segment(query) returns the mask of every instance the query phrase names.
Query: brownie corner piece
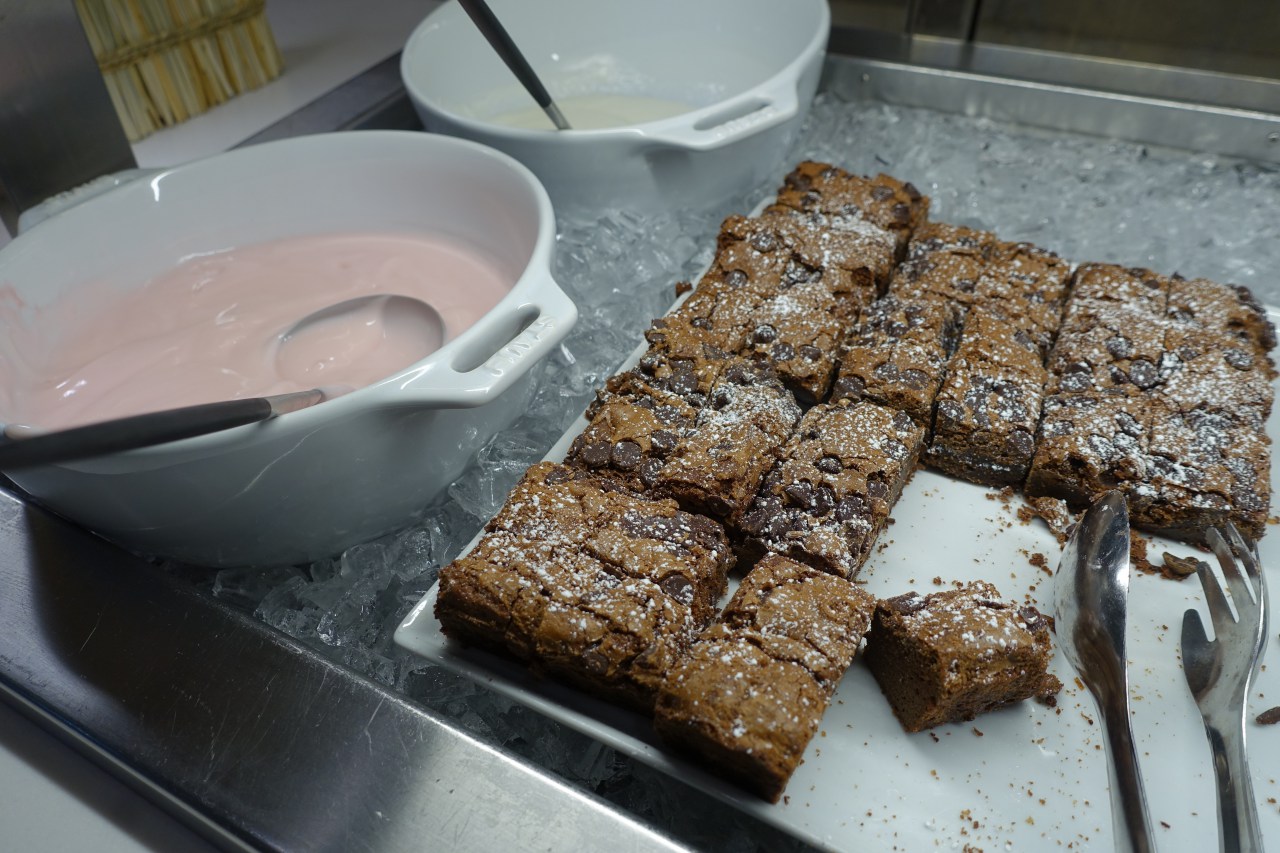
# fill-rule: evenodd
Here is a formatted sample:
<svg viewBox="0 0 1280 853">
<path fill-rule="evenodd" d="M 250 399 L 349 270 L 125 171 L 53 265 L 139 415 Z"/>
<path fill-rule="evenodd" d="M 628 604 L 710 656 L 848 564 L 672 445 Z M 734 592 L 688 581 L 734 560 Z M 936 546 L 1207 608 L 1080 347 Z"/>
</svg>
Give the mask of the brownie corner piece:
<svg viewBox="0 0 1280 853">
<path fill-rule="evenodd" d="M 1032 606 L 1019 606 L 1001 598 L 993 585 L 979 580 L 958 588 L 922 595 L 914 592 L 879 601 L 868 634 L 864 660 L 905 731 L 916 732 L 948 722 L 968 721 L 989 710 L 1034 697 L 1046 697 L 1057 693 L 1063 685 L 1047 669 L 1051 654 L 1050 620 Z"/>
<path fill-rule="evenodd" d="M 700 637 L 688 654 L 670 671 L 660 687 L 654 706 L 654 729 L 665 742 L 700 759 L 711 770 L 770 802 L 777 802 L 819 726 L 821 716 L 829 702 L 829 693 L 802 665 L 773 658 L 748 637 L 737 635 L 716 624 Z"/>
<path fill-rule="evenodd" d="M 701 634 L 686 657 L 666 676 L 655 704 L 655 729 L 664 740 L 703 759 L 711 769 L 770 801 L 776 801 L 799 764 L 838 683 L 855 656 L 876 604 L 873 597 L 853 584 L 782 557 L 767 557 L 748 574 L 718 621 Z"/>
</svg>

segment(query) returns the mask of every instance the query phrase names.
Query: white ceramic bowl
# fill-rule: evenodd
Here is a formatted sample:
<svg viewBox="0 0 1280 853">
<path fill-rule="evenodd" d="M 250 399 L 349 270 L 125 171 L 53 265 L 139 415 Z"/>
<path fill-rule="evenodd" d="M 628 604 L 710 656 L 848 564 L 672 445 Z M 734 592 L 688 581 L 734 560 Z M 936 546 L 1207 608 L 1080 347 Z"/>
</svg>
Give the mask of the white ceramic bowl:
<svg viewBox="0 0 1280 853">
<path fill-rule="evenodd" d="M 455 1 L 434 10 L 413 32 L 402 54 L 402 76 L 413 104 L 427 129 L 483 142 L 510 154 L 533 169 L 547 188 L 560 216 L 605 208 L 639 209 L 706 208 L 775 176 L 804 119 L 818 83 L 831 22 L 827 0 L 505 0 L 490 0 L 491 7 L 556 100 L 591 94 L 636 95 L 690 103 L 690 112 L 660 120 L 605 130 L 526 130 L 492 123 L 493 117 L 535 105 Z"/>
<path fill-rule="evenodd" d="M 381 230 L 450 236 L 468 243 L 508 272 L 512 290 L 478 322 L 439 350 L 393 377 L 315 407 L 221 433 L 99 458 L 14 472 L 11 478 L 45 505 L 114 541 L 138 551 L 219 567 L 307 562 L 412 522 L 434 496 L 459 475 L 472 453 L 524 410 L 531 367 L 563 338 L 577 318 L 575 306 L 550 277 L 555 221 L 547 194 L 527 168 L 498 152 L 467 141 L 414 132 L 370 131 L 303 137 L 236 150 L 123 185 L 42 221 L 0 250 L 0 283 L 11 285 L 28 305 L 42 305 L 93 279 L 135 286 L 193 253 L 313 233 Z"/>
</svg>

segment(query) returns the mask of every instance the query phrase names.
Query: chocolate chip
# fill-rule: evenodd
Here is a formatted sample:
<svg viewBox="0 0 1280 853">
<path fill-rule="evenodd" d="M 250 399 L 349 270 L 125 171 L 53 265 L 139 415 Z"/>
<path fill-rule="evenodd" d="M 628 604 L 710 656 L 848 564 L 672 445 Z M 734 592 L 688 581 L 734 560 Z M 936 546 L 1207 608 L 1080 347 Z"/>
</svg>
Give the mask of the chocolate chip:
<svg viewBox="0 0 1280 853">
<path fill-rule="evenodd" d="M 868 477 L 866 488 L 867 495 L 873 498 L 882 500 L 887 498 L 890 490 L 888 485 L 877 471 Z"/>
<path fill-rule="evenodd" d="M 835 456 L 828 455 L 820 458 L 816 461 L 815 466 L 818 470 L 824 473 L 833 474 L 840 473 L 843 467 L 839 458 Z"/>
<path fill-rule="evenodd" d="M 812 186 L 812 178 L 805 173 L 799 172 L 793 172 L 786 177 L 785 183 L 790 187 L 798 191 L 803 192 L 808 191 Z"/>
<path fill-rule="evenodd" d="M 884 362 L 876 366 L 872 373 L 873 377 L 885 381 L 893 381 L 897 379 L 899 374 L 897 366 L 891 362 Z"/>
<path fill-rule="evenodd" d="M 1121 335 L 1116 335 L 1107 340 L 1105 346 L 1110 355 L 1115 358 L 1128 358 L 1132 356 L 1133 352 L 1133 346 L 1131 341 Z"/>
<path fill-rule="evenodd" d="M 783 493 L 795 504 L 807 509 L 812 507 L 814 499 L 814 487 L 809 483 L 801 481 L 796 483 L 789 484 L 783 489 Z"/>
<path fill-rule="evenodd" d="M 899 411 L 894 414 L 892 422 L 895 430 L 901 433 L 905 433 L 911 431 L 915 428 L 915 424 L 911 417 L 904 412 Z"/>
<path fill-rule="evenodd" d="M 748 536 L 761 536 L 772 514 L 769 507 L 759 506 L 752 509 L 744 515 L 740 523 L 741 530 Z"/>
<path fill-rule="evenodd" d="M 740 288 L 748 283 L 749 278 L 746 273 L 741 270 L 735 269 L 730 271 L 725 275 L 724 280 L 729 287 L 736 288 Z"/>
<path fill-rule="evenodd" d="M 882 185 L 876 185 L 871 188 L 871 195 L 874 200 L 883 201 L 893 198 L 895 194 L 892 188 Z"/>
<path fill-rule="evenodd" d="M 805 360 L 809 362 L 816 362 L 822 359 L 823 355 L 822 351 L 816 347 L 811 345 L 801 345 L 798 349 L 799 355 Z"/>
<path fill-rule="evenodd" d="M 813 505 L 810 511 L 817 516 L 826 516 L 833 510 L 836 504 L 835 494 L 831 487 L 825 484 L 820 484 L 816 490 Z"/>
<path fill-rule="evenodd" d="M 1254 362 L 1253 357 L 1248 353 L 1235 347 L 1229 347 L 1224 352 L 1224 360 L 1232 367 L 1242 371 L 1252 369 Z"/>
<path fill-rule="evenodd" d="M 697 329 L 706 330 L 711 329 L 711 322 L 709 318 L 699 317 L 690 321 L 690 325 Z"/>
<path fill-rule="evenodd" d="M 724 532 L 722 526 L 716 522 L 704 516 L 693 514 L 689 514 L 687 519 L 694 538 L 697 543 L 709 548 L 718 549 L 724 544 Z"/>
<path fill-rule="evenodd" d="M 734 394 L 727 388 L 720 387 L 712 395 L 711 402 L 714 408 L 718 410 L 723 409 L 728 406 L 733 402 Z"/>
<path fill-rule="evenodd" d="M 579 457 L 583 464 L 593 468 L 603 467 L 609 463 L 610 453 L 610 446 L 608 442 L 601 441 L 591 443 L 582 448 Z"/>
<path fill-rule="evenodd" d="M 659 429 L 654 431 L 650 436 L 650 443 L 651 451 L 656 455 L 661 456 L 665 456 L 674 450 L 678 442 L 678 437 L 675 433 L 668 430 Z"/>
<path fill-rule="evenodd" d="M 976 283 L 973 279 L 965 278 L 955 279 L 954 286 L 959 291 L 967 293 L 974 291 L 976 287 Z"/>
<path fill-rule="evenodd" d="M 571 478 L 571 474 L 566 468 L 555 468 L 548 472 L 542 481 L 547 485 L 556 485 L 567 481 Z"/>
<path fill-rule="evenodd" d="M 1027 630 L 1033 633 L 1037 633 L 1043 630 L 1047 627 L 1047 620 L 1036 608 L 1029 606 L 1024 606 L 1018 609 L 1018 614 L 1021 618 L 1026 626 Z"/>
<path fill-rule="evenodd" d="M 1030 457 L 1034 449 L 1034 442 L 1032 437 L 1026 430 L 1016 429 L 1007 438 L 1005 444 L 1011 455 L 1024 458 Z"/>
<path fill-rule="evenodd" d="M 654 458 L 647 458 L 642 462 L 638 475 L 641 482 L 647 487 L 653 487 L 658 481 L 660 472 L 663 466 L 662 460 Z"/>
<path fill-rule="evenodd" d="M 917 188 L 910 182 L 906 182 L 902 187 L 912 201 L 920 201 L 923 197 Z"/>
<path fill-rule="evenodd" d="M 647 354 L 640 359 L 639 364 L 640 369 L 645 373 L 652 376 L 660 368 L 662 361 L 657 355 Z"/>
<path fill-rule="evenodd" d="M 767 324 L 763 324 L 755 328 L 753 335 L 753 342 L 759 344 L 767 344 L 773 342 L 777 337 L 777 330 L 772 326 Z"/>
<path fill-rule="evenodd" d="M 1137 359 L 1131 363 L 1128 373 L 1128 377 L 1133 384 L 1144 390 L 1150 389 L 1156 385 L 1159 379 L 1159 373 L 1154 364 L 1144 359 Z"/>
<path fill-rule="evenodd" d="M 670 574 L 662 579 L 659 584 L 660 588 L 669 596 L 679 602 L 687 605 L 692 603 L 694 596 L 694 589 L 692 583 L 682 574 Z"/>
<path fill-rule="evenodd" d="M 859 517 L 865 518 L 871 515 L 870 509 L 865 499 L 858 495 L 850 495 L 840 500 L 835 507 L 835 514 L 837 519 L 843 522 L 847 522 Z"/>
<path fill-rule="evenodd" d="M 1083 372 L 1075 370 L 1071 370 L 1062 374 L 1060 381 L 1060 386 L 1063 391 L 1072 392 L 1077 392 L 1086 391 L 1092 388 L 1094 383 L 1086 365 Z"/>
<path fill-rule="evenodd" d="M 916 369 L 909 369 L 900 373 L 900 381 L 909 388 L 917 390 L 925 388 L 929 380 L 929 376 L 923 371 Z"/>
<path fill-rule="evenodd" d="M 926 605 L 925 599 L 917 593 L 913 592 L 885 599 L 883 603 L 900 615 L 909 615 L 924 609 Z"/>
<path fill-rule="evenodd" d="M 896 224 L 908 224 L 911 219 L 911 210 L 906 204 L 898 203 L 891 208 L 891 213 L 893 220 Z"/>
<path fill-rule="evenodd" d="M 814 281 L 821 278 L 821 271 L 793 258 L 788 264 L 784 276 L 785 282 L 789 285 Z"/>
<path fill-rule="evenodd" d="M 770 355 L 777 361 L 787 361 L 793 359 L 796 353 L 794 347 L 790 344 L 786 342 L 779 342 L 773 348 Z"/>
<path fill-rule="evenodd" d="M 635 468 L 640 464 L 643 455 L 640 446 L 635 442 L 628 440 L 624 440 L 614 443 L 611 452 L 611 459 L 614 466 L 623 471 L 629 471 Z"/>
<path fill-rule="evenodd" d="M 698 384 L 696 375 L 690 370 L 676 370 L 666 381 L 666 386 L 671 392 L 682 396 L 694 393 L 697 389 Z"/>
<path fill-rule="evenodd" d="M 773 251 L 777 245 L 777 241 L 773 235 L 767 232 L 757 231 L 751 235 L 750 242 L 753 248 L 762 253 L 767 253 Z"/>
<path fill-rule="evenodd" d="M 831 397 L 834 402 L 843 399 L 847 399 L 855 402 L 861 400 L 865 392 L 866 384 L 862 378 L 855 375 L 840 376 L 834 384 Z"/>
</svg>

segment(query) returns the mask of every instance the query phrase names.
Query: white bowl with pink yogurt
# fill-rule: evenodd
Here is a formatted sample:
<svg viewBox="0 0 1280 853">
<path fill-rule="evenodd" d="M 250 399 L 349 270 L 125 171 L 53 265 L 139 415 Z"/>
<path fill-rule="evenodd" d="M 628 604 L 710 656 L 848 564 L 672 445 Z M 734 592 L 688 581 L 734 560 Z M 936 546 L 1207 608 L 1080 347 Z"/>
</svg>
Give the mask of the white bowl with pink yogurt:
<svg viewBox="0 0 1280 853">
<path fill-rule="evenodd" d="M 58 428 L 160 408 L 314 387 L 339 388 L 333 400 L 257 424 L 131 452 L 11 472 L 11 479 L 41 503 L 120 544 L 144 553 L 213 566 L 267 565 L 313 561 L 413 522 L 491 436 L 524 411 L 531 368 L 563 339 L 577 318 L 576 307 L 550 276 L 555 221 L 546 191 L 529 170 L 504 154 L 471 142 L 423 133 L 369 131 L 298 138 L 236 150 L 127 183 L 42 221 L 0 250 L 0 424 Z M 277 357 L 281 333 L 293 321 L 326 305 L 380 293 L 416 296 L 437 310 L 444 339 L 418 340 L 413 324 L 399 325 L 373 310 L 328 321 L 287 359 Z"/>
</svg>

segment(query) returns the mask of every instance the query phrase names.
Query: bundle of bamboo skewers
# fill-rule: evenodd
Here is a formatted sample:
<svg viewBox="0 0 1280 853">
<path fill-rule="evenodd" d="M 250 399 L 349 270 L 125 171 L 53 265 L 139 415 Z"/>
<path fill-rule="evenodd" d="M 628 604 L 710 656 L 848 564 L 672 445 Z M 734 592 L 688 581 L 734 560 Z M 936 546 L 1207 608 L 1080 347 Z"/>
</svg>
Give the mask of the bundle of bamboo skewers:
<svg viewBox="0 0 1280 853">
<path fill-rule="evenodd" d="M 281 74 L 282 60 L 265 15 L 265 0 L 75 0 L 76 7 L 115 107 L 129 140 L 136 141 L 163 127 L 178 124 L 242 92 L 259 87 Z"/>
</svg>

